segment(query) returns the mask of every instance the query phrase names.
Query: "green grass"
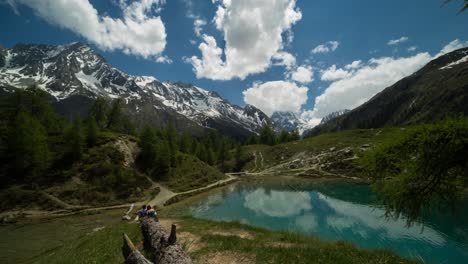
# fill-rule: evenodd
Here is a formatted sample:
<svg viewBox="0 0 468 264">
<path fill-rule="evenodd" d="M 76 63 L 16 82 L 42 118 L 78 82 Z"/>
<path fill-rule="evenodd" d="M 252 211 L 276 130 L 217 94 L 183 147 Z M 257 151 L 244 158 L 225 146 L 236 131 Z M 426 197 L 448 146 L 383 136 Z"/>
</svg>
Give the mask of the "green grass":
<svg viewBox="0 0 468 264">
<path fill-rule="evenodd" d="M 170 172 L 163 179 L 163 183 L 167 186 L 173 191 L 177 192 L 181 192 L 191 190 L 197 188 L 203 187 L 210 184 L 223 179 L 227 177 L 218 170 L 212 167 L 196 158 L 196 157 L 184 154 L 178 154 L 177 159 L 178 164 L 175 168 L 171 168 Z"/>
<path fill-rule="evenodd" d="M 277 232 L 244 225 L 238 223 L 214 222 L 187 217 L 180 220 L 181 232 L 189 232 L 200 236 L 202 241 L 206 246 L 195 252 L 191 255 L 195 259 L 200 258 L 204 255 L 216 252 L 234 252 L 242 254 L 250 254 L 256 256 L 256 263 L 371 263 L 418 263 L 416 262 L 403 259 L 397 255 L 389 251 L 383 250 L 367 250 L 361 249 L 349 243 L 341 241 L 326 241 L 287 232 Z M 241 238 L 235 235 L 230 236 L 210 234 L 207 230 L 218 230 L 227 233 L 231 232 L 234 234 L 240 230 L 247 232 L 253 236 L 253 239 Z"/>
<path fill-rule="evenodd" d="M 317 153 L 334 147 L 340 149 L 347 147 L 357 148 L 365 144 L 377 145 L 386 140 L 387 138 L 392 137 L 401 132 L 401 128 L 382 128 L 378 129 L 368 129 L 348 130 L 332 133 L 323 134 L 318 136 L 303 139 L 303 140 L 291 142 L 274 146 L 258 145 L 251 145 L 243 147 L 243 159 L 250 155 L 250 160 L 243 169 L 250 170 L 254 170 L 255 166 L 252 156 L 252 152 L 261 152 L 264 159 L 264 168 L 275 165 L 287 159 L 292 157 L 296 154 L 302 152 Z"/>
<path fill-rule="evenodd" d="M 141 233 L 138 225 L 124 222 L 120 219 L 126 209 L 104 211 L 98 214 L 89 212 L 66 217 L 48 219 L 24 220 L 15 224 L 0 225 L 0 263 L 13 263 L 18 264 L 39 263 L 122 263 L 123 259 L 121 251 L 123 232 L 127 233 L 136 245 L 141 239 Z M 97 232 L 95 228 L 103 228 Z"/>
<path fill-rule="evenodd" d="M 93 215 L 78 215 L 41 222 L 0 226 L 0 257 L 3 263 L 45 263 L 49 264 L 58 263 L 124 263 L 121 251 L 123 233 L 127 234 L 137 247 L 141 249 L 142 235 L 138 224 L 122 222 L 119 217 L 122 212 L 115 210 Z M 319 240 L 314 238 L 286 232 L 278 232 L 249 226 L 238 223 L 216 222 L 196 219 L 189 217 L 172 218 L 170 222 L 175 222 L 179 225 L 178 233 L 188 232 L 199 238 L 203 246 L 191 251 L 190 255 L 195 260 L 200 259 L 211 253 L 225 254 L 232 253 L 255 256 L 256 263 L 417 263 L 403 259 L 390 251 L 380 250 L 363 250 L 349 243 L 340 241 L 335 242 Z M 192 241 L 179 240 L 186 250 L 196 248 Z M 236 232 L 248 233 L 252 238 L 243 238 L 236 236 Z M 216 235 L 216 231 L 234 235 Z M 96 232 L 95 227 L 104 227 Z M 143 253 L 148 256 L 148 252 Z"/>
</svg>

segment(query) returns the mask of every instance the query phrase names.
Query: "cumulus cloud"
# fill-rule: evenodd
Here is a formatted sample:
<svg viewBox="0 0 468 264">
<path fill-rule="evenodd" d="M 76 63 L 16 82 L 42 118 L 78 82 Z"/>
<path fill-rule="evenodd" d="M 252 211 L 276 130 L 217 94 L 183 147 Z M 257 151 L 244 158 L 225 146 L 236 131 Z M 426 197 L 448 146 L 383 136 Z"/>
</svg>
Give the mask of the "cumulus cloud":
<svg viewBox="0 0 468 264">
<path fill-rule="evenodd" d="M 442 49 L 438 54 L 434 56 L 435 58 L 441 56 L 445 54 L 468 46 L 468 41 L 462 41 L 458 39 L 456 39 L 454 40 L 442 48 Z"/>
<path fill-rule="evenodd" d="M 333 81 L 343 79 L 348 77 L 351 76 L 351 72 L 344 69 L 339 68 L 338 69 L 336 65 L 333 65 L 327 69 L 323 71 L 321 71 L 321 80 L 324 81 Z"/>
<path fill-rule="evenodd" d="M 51 24 L 67 29 L 82 36 L 91 42 L 95 43 L 99 48 L 106 50 L 121 50 L 125 53 L 140 56 L 144 58 L 159 58 L 164 50 L 166 45 L 166 33 L 164 24 L 160 16 L 153 15 L 160 11 L 161 5 L 166 2 L 163 0 L 145 0 L 135 1 L 128 5 L 126 1 L 120 0 L 118 3 L 123 12 L 123 18 L 116 19 L 105 15 L 100 15 L 91 3 L 87 0 L 63 0 L 59 1 L 53 0 L 8 0 L 9 4 L 15 7 L 19 4 L 25 5 L 33 9 L 36 14 Z"/>
<path fill-rule="evenodd" d="M 368 62 L 364 63 L 357 61 L 347 65 L 343 69 L 337 69 L 335 65 L 326 70 L 328 76 L 324 76 L 325 72 L 322 72 L 322 79 L 334 80 L 332 73 L 339 75 L 340 70 L 344 72 L 340 78 L 337 77 L 325 90 L 321 95 L 315 98 L 314 110 L 302 112 L 301 118 L 308 122 L 309 126 L 313 126 L 318 125 L 323 117 L 333 112 L 345 109 L 352 109 L 366 102 L 376 94 L 405 77 L 415 72 L 435 58 L 455 50 L 468 46 L 468 41 L 463 41 L 456 39 L 445 46 L 434 56 L 426 52 L 421 52 L 415 55 L 409 57 L 391 58 L 393 57 L 372 58 Z"/>
<path fill-rule="evenodd" d="M 303 65 L 296 68 L 296 70 L 290 73 L 290 75 L 291 79 L 295 81 L 300 83 L 307 84 L 313 81 L 313 74 L 312 67 L 307 65 Z"/>
<path fill-rule="evenodd" d="M 315 98 L 315 105 L 313 110 L 305 112 L 302 117 L 308 120 L 311 126 L 317 125 L 323 117 L 335 111 L 346 109 L 352 109 L 362 104 L 379 92 L 403 78 L 416 71 L 429 62 L 433 57 L 428 53 L 420 53 L 411 57 L 396 58 L 386 57 L 375 59 L 370 59 L 364 66 L 353 72 L 348 72 L 330 84 L 321 95 Z M 327 79 L 331 80 L 331 72 L 337 73 L 340 69 L 332 68 L 336 71 L 330 71 L 330 75 Z"/>
<path fill-rule="evenodd" d="M 202 27 L 206 25 L 207 23 L 206 21 L 200 18 L 196 18 L 194 21 L 194 31 L 196 35 L 197 36 L 201 36 Z"/>
<path fill-rule="evenodd" d="M 349 64 L 344 67 L 347 70 L 355 70 L 362 67 L 362 61 L 360 60 L 356 60 Z"/>
<path fill-rule="evenodd" d="M 216 39 L 212 36 L 202 35 L 203 42 L 199 46 L 201 57 L 192 56 L 190 60 L 197 78 L 206 78 L 216 80 L 229 80 L 235 78 L 243 79 L 252 74 L 264 72 L 272 63 L 272 58 L 279 55 L 283 48 L 283 40 L 282 33 L 288 31 L 302 16 L 301 11 L 295 7 L 296 0 L 288 0 L 253 1 L 243 0 L 235 1 L 227 0 L 214 1 L 218 6 L 213 21 L 216 27 L 223 35 L 225 44 L 224 49 L 218 46 Z"/>
<path fill-rule="evenodd" d="M 290 69 L 294 66 L 296 65 L 296 58 L 291 54 L 287 52 L 279 52 L 274 55 L 273 56 L 272 58 L 274 62 L 273 64 L 276 65 L 284 66 L 285 68 L 289 70 Z"/>
<path fill-rule="evenodd" d="M 302 105 L 306 103 L 308 88 L 306 87 L 299 86 L 293 82 L 283 81 L 269 81 L 271 82 L 259 83 L 254 83 L 252 87 L 244 91 L 243 90 L 244 102 L 255 106 L 270 116 L 272 114 L 276 111 L 285 111 L 300 112 Z"/>
<path fill-rule="evenodd" d="M 322 53 L 327 53 L 335 51 L 339 46 L 339 42 L 337 41 L 328 41 L 327 43 L 319 45 L 313 49 L 312 48 L 311 53 L 315 54 Z"/>
<path fill-rule="evenodd" d="M 401 37 L 397 39 L 390 40 L 387 44 L 390 45 L 398 45 L 409 40 L 409 38 L 405 36 Z"/>
</svg>

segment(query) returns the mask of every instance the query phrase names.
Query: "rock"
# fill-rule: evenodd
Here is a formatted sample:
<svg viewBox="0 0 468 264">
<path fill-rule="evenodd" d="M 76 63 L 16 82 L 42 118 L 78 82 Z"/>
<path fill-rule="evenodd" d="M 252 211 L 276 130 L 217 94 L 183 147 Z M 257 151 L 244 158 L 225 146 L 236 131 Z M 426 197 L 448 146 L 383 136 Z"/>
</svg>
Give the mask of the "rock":
<svg viewBox="0 0 468 264">
<path fill-rule="evenodd" d="M 128 215 L 124 215 L 123 217 L 122 215 L 122 220 L 127 221 L 131 221 L 132 218 Z"/>
</svg>

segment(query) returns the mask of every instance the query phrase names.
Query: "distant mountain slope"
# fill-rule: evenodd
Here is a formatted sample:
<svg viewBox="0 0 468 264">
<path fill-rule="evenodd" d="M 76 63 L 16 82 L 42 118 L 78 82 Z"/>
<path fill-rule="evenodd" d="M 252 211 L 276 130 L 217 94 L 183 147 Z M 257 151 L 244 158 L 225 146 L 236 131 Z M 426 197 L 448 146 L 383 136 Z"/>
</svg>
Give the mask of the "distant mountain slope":
<svg viewBox="0 0 468 264">
<path fill-rule="evenodd" d="M 384 90 L 362 105 L 350 112 L 321 124 L 310 131 L 308 135 L 316 135 L 321 133 L 358 128 L 375 128 L 387 126 L 398 126 L 436 121 L 441 119 L 450 113 L 463 113 L 468 116 L 468 48 L 463 48 L 444 55 L 432 61 L 417 72 L 401 80 Z"/>
<path fill-rule="evenodd" d="M 291 112 L 274 112 L 271 117 L 272 122 L 276 127 L 286 131 L 291 132 L 295 130 L 300 128 L 303 124 L 303 121 L 298 118 L 295 113 Z"/>
<path fill-rule="evenodd" d="M 270 122 L 269 118 L 258 109 L 252 106 L 248 106 L 244 109 L 230 103 L 214 92 L 207 91 L 193 85 L 177 82 L 162 82 L 153 77 L 129 75 L 113 67 L 101 56 L 89 47 L 81 43 L 70 43 L 72 44 L 55 46 L 51 45 L 19 44 L 11 49 L 0 48 L 0 88 L 7 90 L 12 87 L 23 88 L 36 84 L 55 98 L 57 109 L 65 115 L 85 113 L 96 97 L 101 96 L 109 98 L 124 98 L 126 103 L 126 109 L 132 116 L 135 122 L 139 125 L 150 123 L 158 125 L 172 120 L 179 129 L 193 129 L 214 128 L 225 134 L 239 138 L 245 138 L 252 132 L 259 131 L 264 122 Z"/>
</svg>

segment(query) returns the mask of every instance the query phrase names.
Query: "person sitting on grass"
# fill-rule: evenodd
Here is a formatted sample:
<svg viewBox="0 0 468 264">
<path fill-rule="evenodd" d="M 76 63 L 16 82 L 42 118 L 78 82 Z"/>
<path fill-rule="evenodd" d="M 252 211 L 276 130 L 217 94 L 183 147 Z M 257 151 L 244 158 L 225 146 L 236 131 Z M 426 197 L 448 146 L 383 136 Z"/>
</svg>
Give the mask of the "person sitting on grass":
<svg viewBox="0 0 468 264">
<path fill-rule="evenodd" d="M 156 207 L 151 207 L 149 204 L 147 207 L 147 216 L 154 218 L 157 222 L 158 220 L 157 214 L 155 208 Z"/>
<path fill-rule="evenodd" d="M 141 218 L 146 216 L 147 214 L 147 209 L 146 205 L 143 205 L 141 209 L 138 211 L 137 212 L 138 217 Z"/>
</svg>

